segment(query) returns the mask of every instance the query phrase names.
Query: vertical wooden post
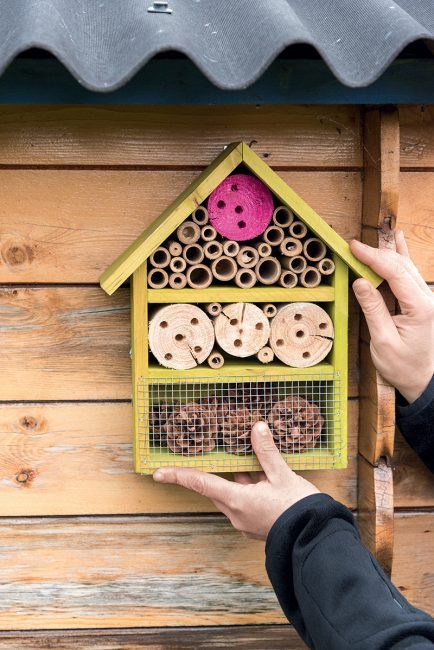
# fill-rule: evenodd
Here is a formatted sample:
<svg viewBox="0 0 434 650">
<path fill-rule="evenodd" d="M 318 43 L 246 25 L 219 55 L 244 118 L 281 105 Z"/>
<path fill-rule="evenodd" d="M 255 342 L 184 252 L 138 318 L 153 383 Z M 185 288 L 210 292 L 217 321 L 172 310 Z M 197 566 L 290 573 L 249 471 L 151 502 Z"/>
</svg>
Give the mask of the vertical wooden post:
<svg viewBox="0 0 434 650">
<path fill-rule="evenodd" d="M 141 472 L 139 440 L 138 391 L 139 380 L 146 374 L 148 363 L 148 316 L 147 285 L 147 263 L 143 262 L 134 272 L 131 279 L 131 334 L 132 356 L 132 387 L 133 421 L 134 428 L 133 435 L 133 453 L 135 472 Z"/>
<path fill-rule="evenodd" d="M 393 553 L 393 480 L 391 464 L 394 441 L 395 399 L 394 389 L 384 381 L 376 371 L 372 363 L 369 350 L 369 335 L 364 320 L 361 329 L 360 372 L 359 468 L 358 485 L 358 507 L 360 532 L 363 541 L 380 562 L 387 573 L 391 572 Z M 365 111 L 364 122 L 364 166 L 362 240 L 380 248 L 395 248 L 393 230 L 396 224 L 399 190 L 399 125 L 398 112 L 395 107 L 381 107 Z M 391 312 L 394 313 L 395 303 L 393 296 L 387 287 L 381 286 L 381 291 Z"/>
</svg>

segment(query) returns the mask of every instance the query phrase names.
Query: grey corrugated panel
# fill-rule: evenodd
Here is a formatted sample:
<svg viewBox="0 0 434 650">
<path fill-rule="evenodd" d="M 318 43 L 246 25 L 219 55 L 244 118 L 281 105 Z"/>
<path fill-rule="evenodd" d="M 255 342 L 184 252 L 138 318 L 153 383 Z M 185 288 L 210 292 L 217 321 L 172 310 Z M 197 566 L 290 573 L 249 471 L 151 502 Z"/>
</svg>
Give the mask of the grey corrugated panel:
<svg viewBox="0 0 434 650">
<path fill-rule="evenodd" d="M 0 72 L 4 69 L 18 53 L 32 47 L 47 49 L 60 59 L 82 85 L 91 90 L 107 91 L 119 88 L 156 53 L 173 50 L 186 54 L 215 85 L 224 89 L 243 89 L 253 83 L 284 48 L 294 43 L 306 43 L 315 47 L 341 82 L 350 87 L 363 87 L 373 82 L 408 43 L 421 39 L 434 40 L 434 0 L 168 0 L 173 14 L 148 13 L 147 8 L 153 4 L 152 0 L 0 0 Z"/>
</svg>

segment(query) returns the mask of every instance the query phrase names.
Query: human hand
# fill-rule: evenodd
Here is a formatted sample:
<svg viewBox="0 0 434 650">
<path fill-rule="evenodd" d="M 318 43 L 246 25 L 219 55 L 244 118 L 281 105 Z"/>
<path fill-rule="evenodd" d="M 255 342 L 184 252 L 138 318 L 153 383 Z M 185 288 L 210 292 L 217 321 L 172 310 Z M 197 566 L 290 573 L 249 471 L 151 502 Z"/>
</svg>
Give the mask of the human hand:
<svg viewBox="0 0 434 650">
<path fill-rule="evenodd" d="M 288 466 L 277 449 L 269 428 L 265 422 L 257 422 L 252 429 L 252 445 L 264 472 L 256 473 L 257 483 L 249 473 L 236 473 L 232 482 L 212 474 L 208 474 L 194 469 L 169 467 L 161 468 L 154 472 L 154 478 L 157 482 L 178 484 L 211 499 L 218 509 L 226 515 L 234 527 L 249 537 L 265 540 L 272 526 L 279 516 L 292 505 L 305 497 L 318 492 L 317 488 L 307 481 L 293 472 Z"/>
<path fill-rule="evenodd" d="M 391 316 L 380 293 L 366 279 L 357 279 L 353 284 L 355 295 L 365 315 L 371 338 L 370 346 L 373 363 L 382 377 L 398 390 L 410 404 L 422 394 L 432 377 L 434 369 L 434 298 L 432 293 L 410 258 L 404 236 L 401 230 L 395 231 L 396 251 L 376 249 L 354 240 L 350 244 L 353 254 L 387 281 L 400 306 L 400 314 Z"/>
</svg>

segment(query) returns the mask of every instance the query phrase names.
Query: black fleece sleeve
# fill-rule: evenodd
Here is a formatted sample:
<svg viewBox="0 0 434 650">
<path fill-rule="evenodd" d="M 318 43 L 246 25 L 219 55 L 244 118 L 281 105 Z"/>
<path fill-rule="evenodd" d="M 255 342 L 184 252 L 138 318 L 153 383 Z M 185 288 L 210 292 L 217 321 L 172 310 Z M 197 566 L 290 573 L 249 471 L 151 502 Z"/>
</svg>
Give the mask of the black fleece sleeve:
<svg viewBox="0 0 434 650">
<path fill-rule="evenodd" d="M 432 649 L 434 641 L 434 619 L 410 605 L 391 583 L 373 558 L 361 543 L 350 511 L 327 495 L 317 494 L 303 499 L 283 513 L 270 530 L 266 545 L 266 566 L 269 577 L 283 611 L 308 646 L 317 650 L 379 650 L 409 648 L 413 650 Z"/>
<path fill-rule="evenodd" d="M 407 441 L 420 457 L 427 467 L 434 473 L 434 376 L 422 395 L 416 401 L 409 405 L 401 395 L 397 392 L 396 418 L 396 422 L 399 429 Z"/>
</svg>

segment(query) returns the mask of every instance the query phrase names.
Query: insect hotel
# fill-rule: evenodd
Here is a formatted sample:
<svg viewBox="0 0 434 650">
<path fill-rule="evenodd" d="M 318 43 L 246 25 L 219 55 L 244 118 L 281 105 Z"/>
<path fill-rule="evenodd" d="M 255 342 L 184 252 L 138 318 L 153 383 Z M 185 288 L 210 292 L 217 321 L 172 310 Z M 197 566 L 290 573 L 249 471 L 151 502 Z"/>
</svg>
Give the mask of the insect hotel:
<svg viewBox="0 0 434 650">
<path fill-rule="evenodd" d="M 249 436 L 254 422 L 264 420 L 269 424 L 276 444 L 291 467 L 298 469 L 339 468 L 346 467 L 348 298 L 348 269 L 378 285 L 381 279 L 352 256 L 348 244 L 243 142 L 229 145 L 220 156 L 174 201 L 110 267 L 101 278 L 101 287 L 111 295 L 124 281 L 131 277 L 133 394 L 135 433 L 134 451 L 136 472 L 147 474 L 164 465 L 192 466 L 207 471 L 259 470 Z"/>
</svg>

